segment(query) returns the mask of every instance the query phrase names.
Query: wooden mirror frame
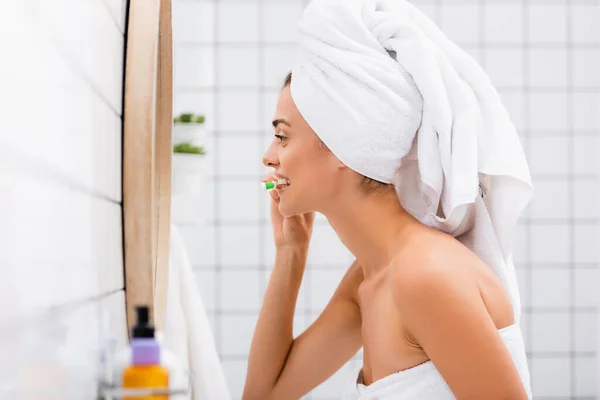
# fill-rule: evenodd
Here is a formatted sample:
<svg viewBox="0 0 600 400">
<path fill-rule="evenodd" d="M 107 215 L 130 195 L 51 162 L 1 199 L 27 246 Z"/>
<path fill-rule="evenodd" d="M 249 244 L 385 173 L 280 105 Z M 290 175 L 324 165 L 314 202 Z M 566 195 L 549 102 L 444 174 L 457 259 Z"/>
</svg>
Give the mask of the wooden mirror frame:
<svg viewBox="0 0 600 400">
<path fill-rule="evenodd" d="M 171 0 L 130 0 L 126 36 L 126 46 L 123 149 L 123 198 L 125 289 L 128 327 L 135 323 L 135 305 L 148 305 L 151 309 L 151 318 L 157 329 L 163 329 L 165 316 L 169 261 L 172 146 L 172 123 L 173 119 L 172 100 L 172 23 Z"/>
</svg>

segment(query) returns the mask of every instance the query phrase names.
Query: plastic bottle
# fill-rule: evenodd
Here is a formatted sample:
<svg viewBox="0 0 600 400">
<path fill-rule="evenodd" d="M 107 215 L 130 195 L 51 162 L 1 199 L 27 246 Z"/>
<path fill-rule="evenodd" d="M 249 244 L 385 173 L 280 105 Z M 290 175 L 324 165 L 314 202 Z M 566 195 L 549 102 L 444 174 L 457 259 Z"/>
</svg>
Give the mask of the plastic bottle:
<svg viewBox="0 0 600 400">
<path fill-rule="evenodd" d="M 169 370 L 161 365 L 160 360 L 160 346 L 155 337 L 155 331 L 153 326 L 149 322 L 149 309 L 145 306 L 136 307 L 137 317 L 136 325 L 133 329 L 131 343 L 131 365 L 127 366 L 123 371 L 122 380 L 122 389 L 159 389 L 168 390 L 169 386 Z M 123 400 L 166 400 L 170 397 L 166 395 L 152 395 L 143 397 L 124 397 Z"/>
</svg>

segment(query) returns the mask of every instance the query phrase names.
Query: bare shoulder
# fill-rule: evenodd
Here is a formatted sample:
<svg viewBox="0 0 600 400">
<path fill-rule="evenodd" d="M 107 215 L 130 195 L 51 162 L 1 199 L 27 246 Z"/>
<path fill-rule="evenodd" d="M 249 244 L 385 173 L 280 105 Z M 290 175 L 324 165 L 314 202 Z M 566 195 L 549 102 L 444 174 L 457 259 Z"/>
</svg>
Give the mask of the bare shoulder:
<svg viewBox="0 0 600 400">
<path fill-rule="evenodd" d="M 395 259 L 390 268 L 389 280 L 394 303 L 402 319 L 403 327 L 411 339 L 423 350 L 439 371 L 457 398 L 479 398 L 494 399 L 526 399 L 527 397 L 511 355 L 497 330 L 512 321 L 512 307 L 488 309 L 479 289 L 479 282 L 483 281 L 481 272 L 483 263 L 478 257 L 453 238 L 433 235 L 423 240 L 419 239 L 414 246 Z M 500 302 L 493 295 L 491 303 L 506 303 L 505 299 Z"/>
<path fill-rule="evenodd" d="M 396 258 L 391 266 L 390 274 L 394 299 L 402 309 L 408 304 L 412 308 L 426 307 L 432 303 L 447 301 L 449 297 L 458 295 L 471 297 L 475 300 L 479 295 L 477 285 L 470 266 L 481 263 L 479 259 L 455 239 L 447 235 L 434 233 L 422 240 L 416 241 L 414 245 Z"/>
</svg>

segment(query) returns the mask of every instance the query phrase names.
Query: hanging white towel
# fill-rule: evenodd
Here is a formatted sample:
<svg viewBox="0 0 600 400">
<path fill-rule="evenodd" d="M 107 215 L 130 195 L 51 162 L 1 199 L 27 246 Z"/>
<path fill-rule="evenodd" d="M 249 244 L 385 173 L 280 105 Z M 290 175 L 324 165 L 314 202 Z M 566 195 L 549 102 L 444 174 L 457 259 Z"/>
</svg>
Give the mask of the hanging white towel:
<svg viewBox="0 0 600 400">
<path fill-rule="evenodd" d="M 483 259 L 499 277 L 511 298 L 517 323 L 520 318 L 521 306 L 511 253 L 517 220 L 532 196 L 532 185 L 528 166 L 515 128 L 488 76 L 474 60 L 445 36 L 424 14 L 405 0 L 313 0 L 307 7 L 299 26 L 299 51 L 292 72 L 291 94 L 300 112 L 319 137 L 340 160 L 356 172 L 379 181 L 395 184 L 399 199 L 405 209 L 422 222 L 457 237 Z"/>
<path fill-rule="evenodd" d="M 171 229 L 169 281 L 167 295 L 167 305 L 164 334 L 164 347 L 176 355 L 178 359 L 184 362 L 191 373 L 191 383 L 192 393 L 186 399 L 195 400 L 230 400 L 230 395 L 215 344 L 213 335 L 200 292 L 182 239 L 176 226 L 172 224 Z"/>
</svg>

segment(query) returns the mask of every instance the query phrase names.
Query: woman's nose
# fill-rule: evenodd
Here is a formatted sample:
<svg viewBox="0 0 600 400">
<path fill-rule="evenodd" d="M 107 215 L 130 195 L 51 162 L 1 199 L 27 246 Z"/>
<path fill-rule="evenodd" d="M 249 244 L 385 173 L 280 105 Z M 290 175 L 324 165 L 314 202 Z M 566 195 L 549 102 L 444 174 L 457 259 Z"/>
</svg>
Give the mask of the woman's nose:
<svg viewBox="0 0 600 400">
<path fill-rule="evenodd" d="M 279 164 L 278 163 L 278 159 L 272 143 L 266 151 L 263 156 L 262 159 L 263 164 L 267 167 L 274 167 Z"/>
</svg>

